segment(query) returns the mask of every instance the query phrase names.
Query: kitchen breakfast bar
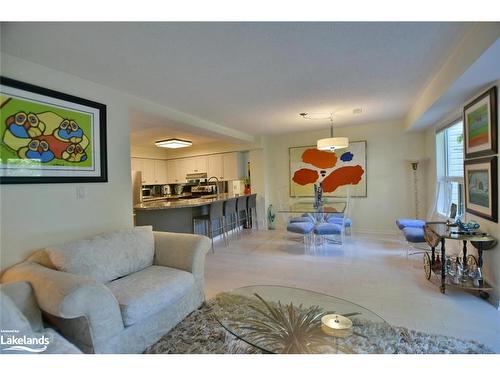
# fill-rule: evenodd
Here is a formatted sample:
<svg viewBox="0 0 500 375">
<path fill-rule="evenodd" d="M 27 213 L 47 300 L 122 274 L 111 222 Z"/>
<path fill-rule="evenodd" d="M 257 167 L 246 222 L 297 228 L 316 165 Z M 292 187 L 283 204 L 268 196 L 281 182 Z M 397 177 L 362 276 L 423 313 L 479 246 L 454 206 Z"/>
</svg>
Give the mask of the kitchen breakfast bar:
<svg viewBox="0 0 500 375">
<path fill-rule="evenodd" d="M 211 205 L 218 202 L 224 202 L 237 199 L 239 197 L 245 197 L 247 202 L 252 195 L 241 195 L 224 193 L 220 194 L 187 199 L 186 198 L 172 199 L 167 198 L 158 200 L 154 200 L 140 203 L 134 206 L 135 220 L 135 225 L 139 226 L 152 225 L 154 231 L 163 231 L 183 233 L 205 233 L 203 221 L 197 222 L 195 227 L 193 223 L 193 218 L 209 214 Z"/>
</svg>

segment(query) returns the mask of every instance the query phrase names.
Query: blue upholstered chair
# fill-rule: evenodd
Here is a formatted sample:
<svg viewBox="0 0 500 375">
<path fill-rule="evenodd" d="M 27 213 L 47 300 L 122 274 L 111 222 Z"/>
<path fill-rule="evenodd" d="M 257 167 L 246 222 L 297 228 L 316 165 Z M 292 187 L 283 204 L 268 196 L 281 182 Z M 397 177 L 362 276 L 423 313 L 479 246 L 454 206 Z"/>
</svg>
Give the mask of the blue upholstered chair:
<svg viewBox="0 0 500 375">
<path fill-rule="evenodd" d="M 401 218 L 396 220 L 396 224 L 399 229 L 402 230 L 408 227 L 415 228 L 423 228 L 425 224 L 424 220 L 417 219 Z"/>
<path fill-rule="evenodd" d="M 309 223 L 313 223 L 315 219 L 309 216 L 300 216 L 298 217 L 293 217 L 289 219 L 289 222 L 292 223 L 304 222 Z"/>
<path fill-rule="evenodd" d="M 424 227 L 414 227 L 408 226 L 401 230 L 403 235 L 405 239 L 407 244 L 406 253 L 407 257 L 411 255 L 420 254 L 428 250 L 428 246 L 425 239 L 424 232 Z"/>
<path fill-rule="evenodd" d="M 326 222 L 316 224 L 313 231 L 314 235 L 314 240 L 315 246 L 317 243 L 319 238 L 319 246 L 323 247 L 326 241 L 326 237 L 329 236 L 339 235 L 341 237 L 340 241 L 333 241 L 336 243 L 343 244 L 343 235 L 344 231 L 341 224 L 332 223 Z"/>
<path fill-rule="evenodd" d="M 333 224 L 336 224 L 341 226 L 343 225 L 345 229 L 350 229 L 352 226 L 352 219 L 350 218 L 345 218 L 341 216 L 337 215 L 331 215 L 327 217 L 326 222 Z"/>
<path fill-rule="evenodd" d="M 303 237 L 303 241 L 305 246 L 307 250 L 311 244 L 311 235 L 314 229 L 314 225 L 315 224 L 310 221 L 308 222 L 289 222 L 287 226 L 287 231 L 292 233 L 301 234 Z"/>
</svg>

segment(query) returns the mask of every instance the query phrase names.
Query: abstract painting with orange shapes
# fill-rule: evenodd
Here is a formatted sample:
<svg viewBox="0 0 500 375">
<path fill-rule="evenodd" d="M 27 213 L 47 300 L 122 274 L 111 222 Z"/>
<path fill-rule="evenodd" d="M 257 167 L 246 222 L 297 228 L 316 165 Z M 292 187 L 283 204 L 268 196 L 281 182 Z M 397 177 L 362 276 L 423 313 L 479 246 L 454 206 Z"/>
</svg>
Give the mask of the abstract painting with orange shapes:
<svg viewBox="0 0 500 375">
<path fill-rule="evenodd" d="M 310 197 L 314 196 L 314 184 L 322 183 L 324 196 L 345 197 L 348 192 L 351 197 L 367 197 L 366 162 L 366 141 L 358 141 L 350 143 L 348 148 L 338 150 L 334 152 L 324 151 L 317 150 L 315 146 L 290 147 L 289 151 L 290 163 L 290 197 Z"/>
</svg>

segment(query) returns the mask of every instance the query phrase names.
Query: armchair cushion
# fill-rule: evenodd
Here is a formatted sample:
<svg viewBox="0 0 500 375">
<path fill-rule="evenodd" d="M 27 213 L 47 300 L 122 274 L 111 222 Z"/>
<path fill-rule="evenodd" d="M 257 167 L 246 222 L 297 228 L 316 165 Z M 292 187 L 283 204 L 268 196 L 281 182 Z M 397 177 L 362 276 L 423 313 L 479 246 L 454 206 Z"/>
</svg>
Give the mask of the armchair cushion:
<svg viewBox="0 0 500 375">
<path fill-rule="evenodd" d="M 56 246 L 52 246 L 45 249 L 52 263 L 57 270 L 83 276 L 89 277 L 101 283 L 105 283 L 143 269 L 153 264 L 154 248 L 154 239 L 151 225 L 126 230 L 116 231 L 96 236 L 92 238 L 79 240 Z"/>
<path fill-rule="evenodd" d="M 158 312 L 167 306 L 175 304 L 181 297 L 188 293 L 190 288 L 194 286 L 194 278 L 192 274 L 188 272 L 172 268 L 161 266 L 150 266 L 150 267 L 127 276 L 113 281 L 107 285 L 118 301 L 121 310 L 123 321 L 125 326 L 130 326 Z"/>
</svg>

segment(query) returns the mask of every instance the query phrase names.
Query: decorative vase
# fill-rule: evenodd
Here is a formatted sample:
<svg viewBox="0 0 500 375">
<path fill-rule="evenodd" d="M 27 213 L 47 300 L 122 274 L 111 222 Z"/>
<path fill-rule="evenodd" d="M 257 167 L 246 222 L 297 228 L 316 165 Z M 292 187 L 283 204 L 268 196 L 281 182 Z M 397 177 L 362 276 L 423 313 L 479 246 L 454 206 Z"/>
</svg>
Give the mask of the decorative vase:
<svg viewBox="0 0 500 375">
<path fill-rule="evenodd" d="M 276 216 L 273 205 L 269 205 L 267 212 L 268 229 L 270 230 L 274 230 L 275 228 L 275 224 Z"/>
</svg>

